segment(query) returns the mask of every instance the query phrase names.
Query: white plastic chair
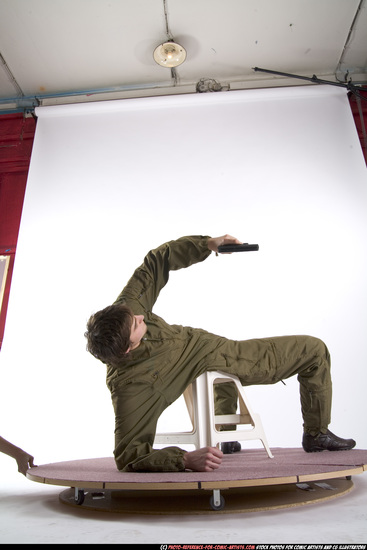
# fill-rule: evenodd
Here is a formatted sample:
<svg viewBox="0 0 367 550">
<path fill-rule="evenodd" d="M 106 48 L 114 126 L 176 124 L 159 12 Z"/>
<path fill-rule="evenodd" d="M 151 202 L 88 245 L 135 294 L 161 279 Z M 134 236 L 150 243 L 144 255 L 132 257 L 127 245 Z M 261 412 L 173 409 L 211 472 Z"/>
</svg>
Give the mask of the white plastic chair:
<svg viewBox="0 0 367 550">
<path fill-rule="evenodd" d="M 253 412 L 243 388 L 236 376 L 217 371 L 211 371 L 201 375 L 185 390 L 184 397 L 191 420 L 193 428 L 191 432 L 176 432 L 156 434 L 155 443 L 168 445 L 177 444 L 193 444 L 197 449 L 207 446 L 216 446 L 223 442 L 257 440 L 261 441 L 269 457 L 273 459 L 259 414 Z M 221 415 L 215 415 L 214 406 L 214 384 L 233 382 L 237 388 L 239 404 L 239 414 Z M 241 429 L 219 431 L 220 426 L 225 424 L 234 425 Z"/>
</svg>

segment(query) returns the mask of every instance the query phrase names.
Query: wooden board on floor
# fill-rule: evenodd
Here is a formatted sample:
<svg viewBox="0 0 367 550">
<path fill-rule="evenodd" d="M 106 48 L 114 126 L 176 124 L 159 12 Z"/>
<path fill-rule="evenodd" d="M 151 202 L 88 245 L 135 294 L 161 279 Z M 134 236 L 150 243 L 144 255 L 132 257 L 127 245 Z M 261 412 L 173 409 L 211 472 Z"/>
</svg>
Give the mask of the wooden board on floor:
<svg viewBox="0 0 367 550">
<path fill-rule="evenodd" d="M 244 512 L 296 506 L 328 500 L 349 492 L 353 486 L 350 478 L 367 470 L 367 450 L 357 450 L 337 452 L 307 453 L 298 449 L 272 449 L 274 458 L 270 458 L 263 450 L 251 449 L 224 456 L 220 468 L 212 472 L 119 472 L 112 457 L 80 460 L 48 464 L 32 468 L 27 471 L 27 478 L 35 482 L 71 487 L 60 494 L 61 502 L 84 509 L 141 514 L 183 514 Z"/>
<path fill-rule="evenodd" d="M 278 485 L 343 477 L 359 474 L 366 470 L 367 460 L 367 450 L 315 453 L 306 453 L 301 449 L 282 449 L 272 449 L 275 458 L 269 458 L 263 450 L 254 449 L 246 450 L 230 455 L 224 455 L 220 468 L 212 472 L 119 472 L 112 457 L 79 460 L 47 464 L 32 468 L 27 471 L 27 479 L 41 483 L 87 489 L 130 490 L 158 490 L 225 489 L 243 487 Z"/>
</svg>

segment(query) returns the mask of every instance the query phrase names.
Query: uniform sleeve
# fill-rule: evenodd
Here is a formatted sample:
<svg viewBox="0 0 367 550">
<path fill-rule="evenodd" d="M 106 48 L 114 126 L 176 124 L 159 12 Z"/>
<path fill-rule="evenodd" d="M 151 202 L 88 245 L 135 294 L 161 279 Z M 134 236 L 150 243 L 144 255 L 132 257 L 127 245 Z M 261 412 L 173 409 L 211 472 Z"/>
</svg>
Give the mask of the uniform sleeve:
<svg viewBox="0 0 367 550">
<path fill-rule="evenodd" d="M 188 236 L 172 241 L 168 242 L 155 249 L 150 251 L 146 256 L 142 265 L 136 270 L 126 286 L 117 299 L 115 303 L 138 300 L 143 309 L 150 312 L 161 290 L 168 281 L 170 271 L 185 268 L 205 260 L 211 253 L 207 245 L 209 236 Z"/>
<path fill-rule="evenodd" d="M 152 390 L 149 384 L 136 382 L 128 385 L 121 391 L 112 392 L 112 397 L 115 413 L 115 449 L 114 454 L 117 467 L 120 471 L 181 471 L 185 470 L 183 458 L 185 451 L 177 447 L 167 447 L 163 449 L 152 449 L 156 428 L 157 420 L 167 405 L 163 395 Z"/>
</svg>

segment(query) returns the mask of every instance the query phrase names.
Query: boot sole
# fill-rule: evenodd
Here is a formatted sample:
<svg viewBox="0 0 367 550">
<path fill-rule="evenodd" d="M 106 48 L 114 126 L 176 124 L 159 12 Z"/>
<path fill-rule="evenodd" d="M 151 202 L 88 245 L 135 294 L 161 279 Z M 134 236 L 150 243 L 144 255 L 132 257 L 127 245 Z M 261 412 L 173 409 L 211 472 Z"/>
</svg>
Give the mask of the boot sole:
<svg viewBox="0 0 367 550">
<path fill-rule="evenodd" d="M 331 449 L 320 448 L 308 449 L 304 451 L 309 453 L 316 452 L 321 452 L 326 450 L 327 451 L 333 452 L 344 451 L 352 450 L 355 447 L 349 447 L 345 448 Z"/>
</svg>

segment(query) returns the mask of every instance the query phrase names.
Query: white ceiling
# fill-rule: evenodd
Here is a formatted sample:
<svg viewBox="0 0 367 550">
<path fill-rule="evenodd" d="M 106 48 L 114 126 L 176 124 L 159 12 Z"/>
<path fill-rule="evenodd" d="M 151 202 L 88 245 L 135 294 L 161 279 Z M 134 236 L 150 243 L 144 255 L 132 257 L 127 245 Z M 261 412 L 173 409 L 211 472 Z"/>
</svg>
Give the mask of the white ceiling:
<svg viewBox="0 0 367 550">
<path fill-rule="evenodd" d="M 276 71 L 343 82 L 350 79 L 355 84 L 367 83 L 367 0 L 0 0 L 0 111 L 38 104 L 51 104 L 154 95 L 195 92 L 197 83 L 204 78 L 233 89 L 300 84 L 307 82 L 252 70 L 255 66 Z M 187 60 L 174 70 L 161 67 L 153 61 L 153 49 L 171 37 L 187 49 Z"/>
</svg>

